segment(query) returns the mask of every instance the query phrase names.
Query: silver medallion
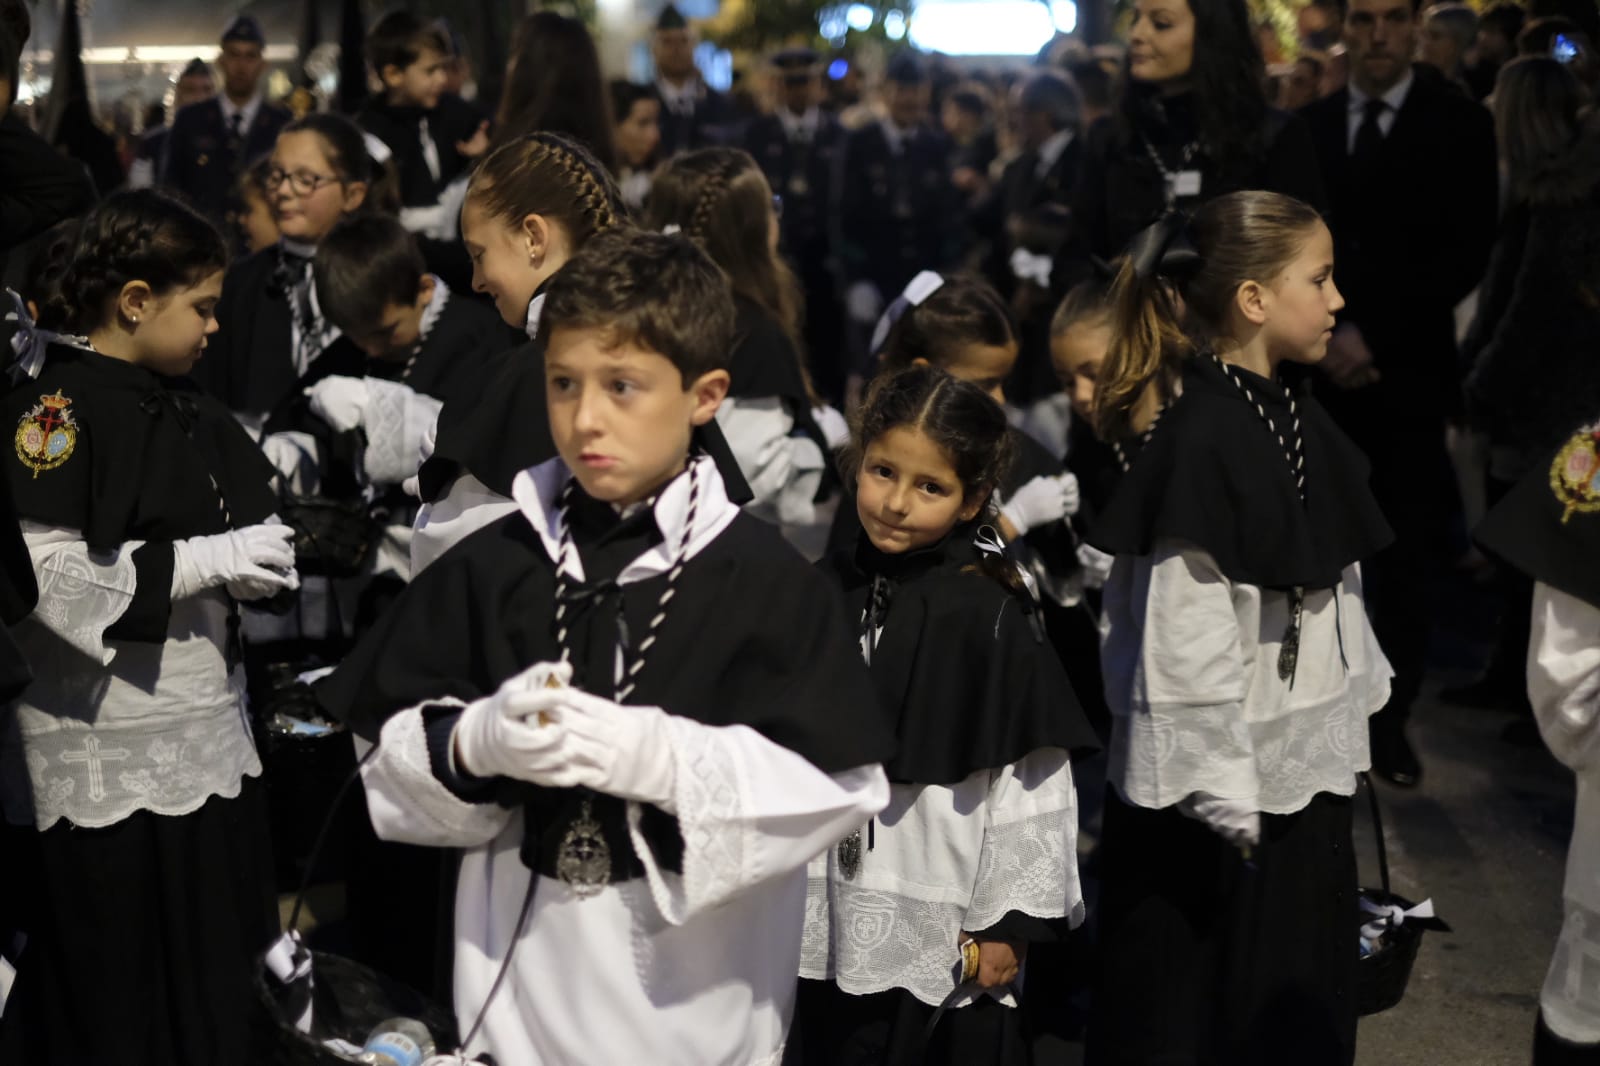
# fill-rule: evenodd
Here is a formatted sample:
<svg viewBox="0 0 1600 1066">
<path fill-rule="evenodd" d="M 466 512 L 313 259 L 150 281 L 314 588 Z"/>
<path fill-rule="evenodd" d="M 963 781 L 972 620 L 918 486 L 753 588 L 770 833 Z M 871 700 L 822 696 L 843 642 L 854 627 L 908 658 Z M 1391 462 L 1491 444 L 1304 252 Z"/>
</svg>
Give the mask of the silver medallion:
<svg viewBox="0 0 1600 1066">
<path fill-rule="evenodd" d="M 838 844 L 838 859 L 841 870 L 847 880 L 853 880 L 858 873 L 861 865 L 863 836 L 861 828 L 857 828 Z"/>
<path fill-rule="evenodd" d="M 1291 682 L 1295 675 L 1298 657 L 1303 606 L 1303 591 L 1298 587 L 1291 593 L 1290 610 L 1290 618 L 1281 645 L 1277 668 L 1280 680 Z"/>
<path fill-rule="evenodd" d="M 579 898 L 586 898 L 596 895 L 611 879 L 611 853 L 601 825 L 593 817 L 591 800 L 585 797 L 578 817 L 571 825 L 561 841 L 557 862 L 557 874 Z"/>
</svg>

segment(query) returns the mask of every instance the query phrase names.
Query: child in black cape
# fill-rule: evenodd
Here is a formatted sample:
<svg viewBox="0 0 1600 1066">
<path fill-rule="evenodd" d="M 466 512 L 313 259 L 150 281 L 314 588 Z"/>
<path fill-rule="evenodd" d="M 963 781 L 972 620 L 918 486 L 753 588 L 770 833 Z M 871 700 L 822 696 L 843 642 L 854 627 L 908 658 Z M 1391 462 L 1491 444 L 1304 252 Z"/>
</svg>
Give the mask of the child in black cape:
<svg viewBox="0 0 1600 1066">
<path fill-rule="evenodd" d="M 1174 214 L 1142 237 L 1113 288 L 1113 341 L 1094 396 L 1101 434 L 1120 442 L 1142 427 L 1143 445 L 1089 539 L 1117 557 L 1104 591 L 1103 672 L 1113 718 L 1099 916 L 1102 968 L 1090 1024 L 1087 1062 L 1101 1064 L 1295 1064 L 1347 1066 L 1354 1060 L 1357 902 L 1349 799 L 1368 764 L 1367 717 L 1385 703 L 1391 672 L 1364 611 L 1359 564 L 1391 537 L 1369 491 L 1366 461 L 1310 396 L 1278 384 L 1279 365 L 1319 361 L 1343 301 L 1334 285 L 1331 236 L 1314 209 L 1276 193 L 1248 192 L 1218 197 L 1188 221 Z M 1170 382 L 1177 386 L 1154 423 L 1138 405 Z"/>
<path fill-rule="evenodd" d="M 473 288 L 490 296 L 506 325 L 524 331 L 529 342 L 496 355 L 440 412 L 435 432 L 426 439 L 416 492 L 421 500 L 412 547 L 413 573 L 419 573 L 459 540 L 515 509 L 510 490 L 515 475 L 556 455 L 545 411 L 544 348 L 539 322 L 547 285 L 589 239 L 620 224 L 626 216 L 612 178 L 585 147 L 560 134 L 536 133 L 513 140 L 493 151 L 475 171 L 461 212 L 462 238 L 473 263 Z M 697 443 L 716 454 L 732 499 L 749 500 L 749 493 L 714 422 L 696 430 Z"/>
<path fill-rule="evenodd" d="M 931 367 L 915 367 L 878 380 L 860 413 L 850 469 L 863 531 L 853 551 L 830 557 L 823 569 L 844 587 L 882 708 L 896 725 L 898 753 L 887 765 L 891 799 L 883 814 L 811 864 L 799 1015 L 801 1061 L 810 1065 L 1028 1062 L 1014 987 L 1030 942 L 1055 940 L 1059 926 L 1075 926 L 1084 918 L 1076 856 L 1077 810 L 1069 753 L 1097 745 L 1027 593 L 985 520 L 993 518 L 992 495 L 1010 457 L 1006 415 L 982 390 Z"/>
<path fill-rule="evenodd" d="M 471 104 L 445 91 L 452 54 L 451 39 L 442 24 L 399 9 L 381 16 L 368 31 L 365 49 L 367 63 L 383 86 L 354 114 L 355 123 L 389 147 L 396 179 L 400 221 L 417 236 L 430 269 L 464 285 L 471 266 L 458 241 L 459 211 L 470 165 L 488 149 L 488 124 Z"/>
<path fill-rule="evenodd" d="M 374 824 L 388 838 L 464 849 L 457 891 L 456 1009 L 464 1030 L 485 1010 L 482 1030 L 467 1048 L 507 1063 L 640 1062 L 708 1066 L 779 1062 L 793 1002 L 808 860 L 883 807 L 888 789 L 879 764 L 893 746 L 834 594 L 774 530 L 729 502 L 714 461 L 691 453 L 692 427 L 710 422 L 725 390 L 734 312 L 722 274 L 687 238 L 622 232 L 594 237 L 551 282 L 543 311 L 549 422 L 560 456 L 517 474 L 514 512 L 471 535 L 422 573 L 318 694 L 324 705 L 380 746 L 363 771 Z"/>
<path fill-rule="evenodd" d="M 72 305 L 46 308 L 46 321 L 71 335 L 27 332 L 3 407 L 18 427 L 5 468 L 39 584 L 39 608 L 13 630 L 36 675 L 32 685 L 0 714 L 0 796 L 9 822 L 36 827 L 37 865 L 20 874 L 34 880 L 36 904 L 13 995 L 0 1025 L 0 1060 L 44 1066 L 102 1062 L 195 1066 L 251 1060 L 252 961 L 278 931 L 258 756 L 246 718 L 238 656 L 236 604 L 296 587 L 290 529 L 276 523 L 271 466 L 227 410 L 185 378 L 213 334 L 227 252 L 221 235 L 194 211 L 150 189 L 113 195 L 85 219 L 60 290 Z"/>
<path fill-rule="evenodd" d="M 1478 542 L 1501 561 L 1534 580 L 1531 637 L 1527 662 L 1527 689 L 1541 733 L 1553 754 L 1577 775 L 1577 797 L 1563 892 L 1564 922 L 1541 994 L 1533 1066 L 1593 1066 L 1600 1061 L 1600 991 L 1586 975 L 1600 956 L 1600 562 L 1600 418 L 1582 426 L 1543 464 L 1530 473 L 1488 514 L 1476 534 Z"/>
<path fill-rule="evenodd" d="M 736 338 L 730 364 L 731 390 L 716 417 L 755 496 L 749 505 L 759 517 L 775 522 L 808 558 L 822 555 L 827 525 L 818 519 L 816 504 L 829 468 L 827 457 L 849 437 L 842 415 L 817 400 L 799 343 L 803 299 L 797 279 L 777 251 L 778 221 L 775 198 L 762 170 L 747 152 L 730 148 L 706 148 L 675 157 L 657 172 L 644 221 L 647 228 L 665 232 L 681 231 L 702 246 L 728 277 L 736 307 Z"/>
<path fill-rule="evenodd" d="M 361 482 L 375 491 L 391 515 L 373 572 L 410 579 L 410 539 L 416 504 L 400 487 L 417 473 L 424 442 L 446 401 L 470 402 L 487 362 L 513 341 L 514 335 L 491 308 L 453 292 L 443 280 L 427 271 L 415 239 L 392 216 L 368 215 L 342 221 L 322 242 L 312 265 L 320 305 L 357 350 L 319 360 L 305 380 L 305 402 L 293 405 L 293 427 L 313 432 L 331 446 L 340 434 L 361 431 Z"/>
<path fill-rule="evenodd" d="M 217 312 L 219 330 L 193 377 L 255 432 L 280 405 L 298 396 L 297 386 L 318 359 L 350 344 L 318 305 L 311 265 L 318 244 L 341 218 L 372 209 L 385 173 L 372 159 L 360 129 L 344 117 L 320 112 L 289 123 L 280 134 L 269 160 L 264 180 L 269 203 L 281 234 L 277 244 L 242 259 L 230 268 Z M 292 472 L 306 443 L 285 437 L 265 445 L 276 466 Z"/>
</svg>

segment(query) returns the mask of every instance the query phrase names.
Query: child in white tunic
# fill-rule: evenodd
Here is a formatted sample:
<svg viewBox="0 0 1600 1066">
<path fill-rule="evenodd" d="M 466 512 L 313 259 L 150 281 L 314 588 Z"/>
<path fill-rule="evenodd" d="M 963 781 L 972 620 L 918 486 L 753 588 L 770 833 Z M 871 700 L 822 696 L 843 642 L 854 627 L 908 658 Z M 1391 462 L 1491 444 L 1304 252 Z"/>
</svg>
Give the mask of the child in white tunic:
<svg viewBox="0 0 1600 1066">
<path fill-rule="evenodd" d="M 1077 810 L 1069 754 L 1095 742 L 1018 572 L 1003 559 L 994 529 L 978 525 L 1010 460 L 1007 417 L 981 389 L 930 367 L 915 367 L 877 381 L 860 414 L 852 465 L 862 532 L 852 550 L 831 557 L 823 568 L 844 588 L 882 706 L 896 724 L 898 754 L 889 764 L 890 804 L 883 814 L 812 864 L 798 1022 L 800 1061 L 819 1066 L 1026 1061 L 1015 987 L 1030 942 L 1053 940 L 1084 917 L 1076 863 Z M 958 1008 L 939 1021 L 929 1042 L 924 1033 L 941 1006 Z"/>
<path fill-rule="evenodd" d="M 456 1009 L 469 1050 L 522 1066 L 644 1062 L 686 1066 L 776 1066 L 784 1049 L 798 964 L 807 861 L 885 805 L 888 790 L 880 764 L 892 746 L 832 592 L 774 530 L 730 503 L 713 461 L 690 453 L 691 427 L 711 421 L 724 389 L 733 311 L 723 276 L 686 238 L 621 232 L 594 238 L 551 284 L 546 305 L 548 413 L 559 456 L 515 478 L 516 512 L 477 531 L 426 570 L 318 693 L 325 705 L 381 744 L 363 772 L 374 825 L 387 838 L 463 849 L 456 910 Z"/>
<path fill-rule="evenodd" d="M 1527 676 L 1528 693 L 1541 733 L 1553 754 L 1576 775 L 1577 800 L 1563 892 L 1564 921 L 1541 995 L 1534 1050 L 1534 1066 L 1595 1066 L 1600 1063 L 1600 564 L 1600 423 L 1599 419 L 1580 427 L 1546 464 L 1536 468 L 1489 513 L 1476 535 L 1480 544 L 1504 563 L 1535 580 Z"/>
<path fill-rule="evenodd" d="M 1309 395 L 1278 384 L 1279 365 L 1320 361 L 1342 300 L 1334 284 L 1332 238 L 1314 209 L 1277 194 L 1253 192 L 1220 196 L 1189 221 L 1175 214 L 1140 237 L 1113 291 L 1113 340 L 1094 399 L 1103 436 L 1142 447 L 1089 539 L 1116 558 L 1104 595 L 1104 676 L 1113 718 L 1100 911 L 1102 968 L 1091 1023 L 1087 1061 L 1102 1064 L 1286 1063 L 1347 1066 L 1354 1058 L 1357 903 L 1349 799 L 1368 764 L 1367 717 L 1385 703 L 1390 671 L 1366 618 L 1358 563 L 1387 543 L 1390 534 L 1367 489 L 1367 463 Z M 1133 419 L 1152 389 L 1167 401 L 1158 418 Z"/>
</svg>

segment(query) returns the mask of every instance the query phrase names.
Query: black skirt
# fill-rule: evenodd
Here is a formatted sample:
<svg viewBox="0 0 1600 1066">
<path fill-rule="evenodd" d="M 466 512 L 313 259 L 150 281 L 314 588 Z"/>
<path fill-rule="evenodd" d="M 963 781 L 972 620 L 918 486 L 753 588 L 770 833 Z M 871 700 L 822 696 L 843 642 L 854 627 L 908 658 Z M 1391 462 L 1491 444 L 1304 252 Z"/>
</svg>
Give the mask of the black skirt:
<svg viewBox="0 0 1600 1066">
<path fill-rule="evenodd" d="M 1354 991 L 1358 953 L 1357 876 L 1351 841 L 1351 800 L 1321 793 L 1294 815 L 1262 815 L 1262 840 L 1247 866 L 1239 851 L 1203 824 L 1171 809 L 1153 810 L 1131 806 L 1109 789 L 1101 854 L 1100 964 L 1085 1061 L 1091 1066 L 1349 1066 L 1354 1061 L 1356 1021 Z"/>
<path fill-rule="evenodd" d="M 901 988 L 862 996 L 846 993 L 831 981 L 800 979 L 794 1020 L 784 1066 L 1027 1066 L 1032 1056 L 1024 1036 L 1020 1011 L 985 997 L 972 1005 L 946 1011 L 930 1037 L 925 1037 L 925 1028 L 936 1010 Z"/>
<path fill-rule="evenodd" d="M 0 1024 L 0 1062 L 41 1066 L 249 1066 L 253 966 L 279 930 L 264 804 L 259 779 L 245 778 L 238 798 L 213 797 L 189 816 L 163 816 L 142 810 L 107 828 L 85 829 L 62 822 L 37 835 L 36 868 L 18 872 L 36 884 L 14 991 Z"/>
</svg>

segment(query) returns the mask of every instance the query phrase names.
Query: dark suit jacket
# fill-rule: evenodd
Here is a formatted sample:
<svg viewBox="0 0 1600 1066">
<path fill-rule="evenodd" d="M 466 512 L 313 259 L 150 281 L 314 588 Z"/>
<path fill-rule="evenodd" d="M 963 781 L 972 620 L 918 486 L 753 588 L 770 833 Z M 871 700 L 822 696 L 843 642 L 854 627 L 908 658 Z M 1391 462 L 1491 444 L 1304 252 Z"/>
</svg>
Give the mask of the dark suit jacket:
<svg viewBox="0 0 1600 1066">
<path fill-rule="evenodd" d="M 738 116 L 732 101 L 724 94 L 701 84 L 701 96 L 690 114 L 677 114 L 663 101 L 660 118 L 661 140 L 658 157 L 664 160 L 677 153 L 707 146 L 733 143 Z"/>
<path fill-rule="evenodd" d="M 827 258 L 829 249 L 827 212 L 832 201 L 833 182 L 845 134 L 836 117 L 822 111 L 810 144 L 791 144 L 778 115 L 760 116 L 745 129 L 744 147 L 762 168 L 774 193 L 783 198 L 784 210 L 781 226 L 784 248 L 797 263 L 809 267 Z"/>
<path fill-rule="evenodd" d="M 835 247 L 847 284 L 865 280 L 877 285 L 885 303 L 892 301 L 910 279 L 923 269 L 943 271 L 954 263 L 962 234 L 960 198 L 950 179 L 951 141 L 942 133 L 924 125 L 907 135 L 899 158 L 892 150 L 880 121 L 848 133 L 840 161 L 840 176 L 835 185 L 837 201 Z"/>
<path fill-rule="evenodd" d="M 1342 317 L 1359 327 L 1389 388 L 1416 401 L 1453 404 L 1457 378 L 1454 308 L 1482 279 L 1495 236 L 1498 205 L 1497 153 L 1491 117 L 1484 108 L 1453 91 L 1434 87 L 1421 78 L 1415 80 L 1383 142 L 1373 173 L 1363 178 L 1352 172 L 1349 156 L 1349 90 L 1342 90 L 1303 109 L 1330 196 L 1329 220 L 1335 243 L 1335 279 L 1348 304 Z"/>
<path fill-rule="evenodd" d="M 1040 254 L 1055 255 L 1065 234 L 1053 235 L 1054 228 L 1028 224 L 1046 209 L 1059 208 L 1063 216 L 1070 211 L 1073 191 L 1082 167 L 1084 139 L 1081 134 L 1074 136 L 1051 167 L 1042 175 L 1037 173 L 1039 158 L 1037 151 L 1025 151 L 1006 165 L 999 183 L 974 213 L 973 226 L 978 238 L 989 242 L 989 252 L 985 262 L 985 271 L 1001 293 L 1009 294 L 1015 287 L 1015 279 L 1009 263 L 1011 253 L 1020 246 Z"/>
<path fill-rule="evenodd" d="M 231 205 L 232 188 L 242 168 L 257 158 L 270 152 L 280 131 L 291 119 L 290 113 L 285 109 L 263 102 L 244 138 L 244 150 L 236 156 L 231 147 L 220 101 L 213 98 L 184 107 L 175 117 L 167 140 L 165 160 L 161 168 L 160 182 L 181 193 L 200 211 L 219 223 L 223 221 Z"/>
</svg>

